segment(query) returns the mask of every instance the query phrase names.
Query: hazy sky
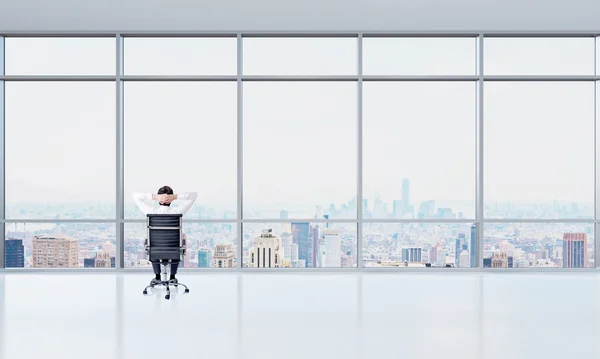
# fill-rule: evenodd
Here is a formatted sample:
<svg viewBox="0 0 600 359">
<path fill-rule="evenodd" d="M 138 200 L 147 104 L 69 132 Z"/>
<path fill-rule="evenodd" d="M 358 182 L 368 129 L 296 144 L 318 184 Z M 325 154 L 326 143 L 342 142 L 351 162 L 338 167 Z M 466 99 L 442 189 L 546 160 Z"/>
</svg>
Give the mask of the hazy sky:
<svg viewBox="0 0 600 359">
<path fill-rule="evenodd" d="M 357 135 L 357 84 L 353 82 L 245 82 L 243 91 L 244 141 L 244 205 L 249 206 L 288 207 L 346 202 L 356 195 Z M 115 83 L 7 82 L 6 87 L 6 186 L 8 203 L 32 201 L 59 203 L 75 200 L 115 201 Z M 411 179 L 411 200 L 475 200 L 476 87 L 474 82 L 364 82 L 364 196 L 381 196 L 385 201 L 401 198 L 401 178 Z M 557 200 L 593 201 L 593 165 L 594 87 L 593 83 L 544 82 L 534 83 L 488 82 L 485 86 L 485 199 L 546 201 Z M 125 86 L 125 195 L 128 202 L 132 191 L 153 191 L 167 183 L 179 191 L 198 191 L 200 203 L 235 208 L 236 184 L 236 82 L 128 82 Z M 248 75 L 355 75 L 357 71 L 357 40 L 353 38 L 267 39 L 244 39 L 244 73 Z M 364 75 L 476 75 L 476 39 L 364 38 Z M 125 75 L 236 75 L 236 38 L 184 39 L 125 39 Z M 115 39 L 57 39 L 7 38 L 6 43 L 6 71 L 7 75 L 115 74 Z M 594 75 L 594 39 L 506 39 L 490 38 L 485 44 L 485 74 Z"/>
</svg>

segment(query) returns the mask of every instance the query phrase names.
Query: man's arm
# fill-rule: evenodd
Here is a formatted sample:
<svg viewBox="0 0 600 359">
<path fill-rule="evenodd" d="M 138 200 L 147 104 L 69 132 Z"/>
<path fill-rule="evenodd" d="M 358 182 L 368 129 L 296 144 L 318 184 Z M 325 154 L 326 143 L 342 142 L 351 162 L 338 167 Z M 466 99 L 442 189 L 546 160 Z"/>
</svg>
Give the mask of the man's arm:
<svg viewBox="0 0 600 359">
<path fill-rule="evenodd" d="M 181 203 L 177 208 L 179 213 L 184 214 L 191 208 L 197 197 L 197 193 L 195 192 L 191 192 L 189 193 L 182 193 L 174 195 L 176 200 L 181 201 Z"/>
<path fill-rule="evenodd" d="M 136 204 L 145 215 L 146 215 L 152 212 L 154 208 L 149 202 L 150 200 L 154 200 L 155 199 L 155 195 L 150 193 L 133 193 L 133 198 Z"/>
</svg>

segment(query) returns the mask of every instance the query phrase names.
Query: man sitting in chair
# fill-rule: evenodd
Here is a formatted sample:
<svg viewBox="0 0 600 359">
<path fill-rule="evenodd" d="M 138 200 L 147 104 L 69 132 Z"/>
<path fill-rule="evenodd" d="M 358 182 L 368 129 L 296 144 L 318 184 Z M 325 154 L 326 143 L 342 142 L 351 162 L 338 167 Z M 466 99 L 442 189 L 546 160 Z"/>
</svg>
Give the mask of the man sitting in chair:
<svg viewBox="0 0 600 359">
<path fill-rule="evenodd" d="M 157 194 L 145 193 L 134 193 L 133 198 L 136 204 L 145 215 L 152 214 L 180 214 L 184 215 L 192 206 L 197 197 L 197 192 L 175 194 L 170 186 L 164 186 L 158 189 Z M 157 284 L 161 282 L 161 276 L 160 263 L 154 261 L 152 264 L 155 276 L 152 282 Z M 171 262 L 171 272 L 169 282 L 174 284 L 177 283 L 176 274 L 178 269 L 179 261 Z M 171 203 L 176 200 L 182 203 L 175 207 L 171 207 Z M 158 201 L 159 206 L 155 207 L 151 201 Z"/>
</svg>

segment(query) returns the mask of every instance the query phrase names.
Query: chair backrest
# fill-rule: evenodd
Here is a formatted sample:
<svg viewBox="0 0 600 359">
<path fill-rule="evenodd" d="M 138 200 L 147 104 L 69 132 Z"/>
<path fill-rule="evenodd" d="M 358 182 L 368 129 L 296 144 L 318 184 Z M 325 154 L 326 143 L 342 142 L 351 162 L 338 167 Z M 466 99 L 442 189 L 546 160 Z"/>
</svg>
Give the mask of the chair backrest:
<svg viewBox="0 0 600 359">
<path fill-rule="evenodd" d="M 149 256 L 151 261 L 156 260 L 179 260 L 181 255 L 180 251 L 181 239 L 182 214 L 147 214 L 147 231 L 149 246 Z"/>
</svg>

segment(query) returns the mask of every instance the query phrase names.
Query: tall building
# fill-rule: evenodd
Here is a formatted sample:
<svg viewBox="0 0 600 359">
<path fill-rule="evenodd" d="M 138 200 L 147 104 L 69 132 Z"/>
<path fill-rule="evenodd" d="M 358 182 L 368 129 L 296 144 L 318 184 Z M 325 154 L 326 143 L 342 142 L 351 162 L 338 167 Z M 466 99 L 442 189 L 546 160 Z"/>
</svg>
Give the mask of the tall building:
<svg viewBox="0 0 600 359">
<path fill-rule="evenodd" d="M 508 257 L 506 252 L 495 252 L 492 258 L 491 259 L 491 267 L 494 268 L 508 268 Z"/>
<path fill-rule="evenodd" d="M 110 268 L 111 264 L 110 253 L 103 250 L 102 250 L 97 253 L 95 258 L 94 259 L 94 268 Z"/>
<path fill-rule="evenodd" d="M 323 239 L 324 243 L 323 248 L 323 252 L 321 264 L 322 267 L 337 268 L 341 267 L 342 247 L 339 229 L 327 228 L 323 230 Z"/>
<path fill-rule="evenodd" d="M 402 201 L 400 200 L 393 200 L 393 215 L 395 218 L 399 218 L 402 216 L 403 212 Z"/>
<path fill-rule="evenodd" d="M 94 268 L 95 266 L 95 258 L 84 258 L 84 268 Z"/>
<path fill-rule="evenodd" d="M 198 268 L 209 268 L 211 263 L 210 256 L 210 250 L 206 248 L 202 248 L 198 250 Z"/>
<path fill-rule="evenodd" d="M 460 266 L 458 267 L 461 267 L 468 268 L 470 263 L 469 262 L 469 252 L 466 250 L 462 250 L 462 251 L 460 254 L 460 262 L 459 260 Z"/>
<path fill-rule="evenodd" d="M 24 268 L 24 248 L 22 239 L 7 239 L 5 242 L 5 266 L 8 268 Z"/>
<path fill-rule="evenodd" d="M 33 268 L 76 268 L 79 264 L 79 249 L 78 240 L 73 238 L 67 237 L 47 236 L 34 236 L 33 241 L 32 260 Z"/>
<path fill-rule="evenodd" d="M 319 254 L 320 240 L 319 233 L 320 229 L 319 225 L 311 225 L 309 229 L 310 237 L 312 248 L 311 261 L 305 264 L 308 267 L 320 267 L 319 258 L 320 260 Z"/>
<path fill-rule="evenodd" d="M 431 218 L 433 215 L 435 208 L 435 203 L 432 199 L 428 201 L 422 202 L 419 207 L 419 213 L 421 218 Z"/>
<path fill-rule="evenodd" d="M 447 258 L 447 253 L 445 249 L 442 248 L 444 247 L 440 247 L 437 251 L 437 258 L 436 263 L 440 265 L 445 265 L 446 263 Z"/>
<path fill-rule="evenodd" d="M 460 267 L 460 260 L 461 260 L 460 256 L 462 249 L 461 244 L 461 240 L 460 238 L 455 240 L 455 267 Z"/>
<path fill-rule="evenodd" d="M 288 219 L 288 211 L 284 210 L 281 210 L 280 213 L 280 219 Z"/>
<path fill-rule="evenodd" d="M 313 250 L 312 239 L 309 235 L 310 226 L 308 222 L 293 222 L 291 226 L 293 238 L 293 243 L 298 244 L 298 256 L 299 260 L 304 260 L 307 267 L 313 267 Z"/>
<path fill-rule="evenodd" d="M 218 268 L 235 268 L 235 252 L 233 244 L 219 244 L 215 245 L 212 263 L 213 263 L 213 267 Z"/>
<path fill-rule="evenodd" d="M 265 229 L 260 235 L 255 238 L 253 246 L 250 251 L 250 262 L 249 266 L 252 268 L 275 268 L 284 267 L 282 266 L 284 255 L 280 238 L 272 233 L 272 229 Z"/>
<path fill-rule="evenodd" d="M 422 248 L 403 248 L 402 251 L 402 260 L 406 262 L 421 262 L 422 258 Z"/>
<path fill-rule="evenodd" d="M 582 268 L 587 267 L 587 233 L 563 233 L 563 267 L 568 268 Z"/>
<path fill-rule="evenodd" d="M 469 252 L 470 263 L 470 267 L 473 268 L 477 267 L 477 229 L 475 224 L 474 223 L 471 227 L 471 233 L 469 249 L 470 253 Z"/>
<path fill-rule="evenodd" d="M 402 181 L 402 199 L 403 213 L 408 213 L 410 206 L 410 200 L 409 195 L 410 191 L 409 184 L 409 179 L 407 178 L 403 178 Z"/>
<path fill-rule="evenodd" d="M 282 234 L 281 238 L 284 256 L 284 266 L 292 266 L 294 262 L 298 261 L 298 245 L 293 242 L 293 236 L 292 232 L 291 225 L 286 223 L 283 227 Z"/>
<path fill-rule="evenodd" d="M 438 208 L 437 213 L 437 218 L 442 219 L 453 219 L 456 217 L 453 213 L 451 208 Z"/>
</svg>

